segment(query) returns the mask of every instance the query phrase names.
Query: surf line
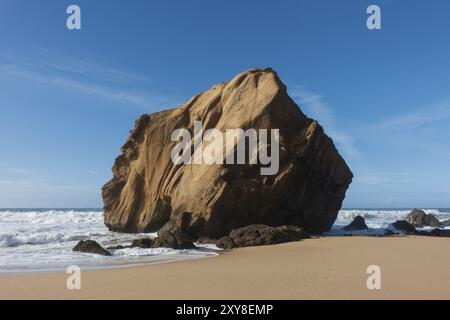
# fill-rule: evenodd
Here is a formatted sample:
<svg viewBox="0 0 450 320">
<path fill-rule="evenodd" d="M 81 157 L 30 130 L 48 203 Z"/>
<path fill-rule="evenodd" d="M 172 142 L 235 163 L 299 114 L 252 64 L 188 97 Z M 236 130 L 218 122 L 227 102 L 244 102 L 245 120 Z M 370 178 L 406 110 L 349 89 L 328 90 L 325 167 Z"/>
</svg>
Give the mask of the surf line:
<svg viewBox="0 0 450 320">
<path fill-rule="evenodd" d="M 171 156 L 173 163 L 177 165 L 186 164 L 204 164 L 208 165 L 219 164 L 246 164 L 246 158 L 249 164 L 253 165 L 258 163 L 258 159 L 261 166 L 260 171 L 261 175 L 275 175 L 279 169 L 279 129 L 270 129 L 270 144 L 268 141 L 268 129 L 261 129 L 257 130 L 252 128 L 245 130 L 239 128 L 235 129 L 227 129 L 223 132 L 216 128 L 212 128 L 203 132 L 203 125 L 201 121 L 195 121 L 193 139 L 190 131 L 185 128 L 180 128 L 173 131 L 171 135 L 171 141 L 178 142 L 172 149 Z M 237 153 L 235 158 L 235 145 Z M 248 150 L 245 149 L 248 144 Z"/>
</svg>

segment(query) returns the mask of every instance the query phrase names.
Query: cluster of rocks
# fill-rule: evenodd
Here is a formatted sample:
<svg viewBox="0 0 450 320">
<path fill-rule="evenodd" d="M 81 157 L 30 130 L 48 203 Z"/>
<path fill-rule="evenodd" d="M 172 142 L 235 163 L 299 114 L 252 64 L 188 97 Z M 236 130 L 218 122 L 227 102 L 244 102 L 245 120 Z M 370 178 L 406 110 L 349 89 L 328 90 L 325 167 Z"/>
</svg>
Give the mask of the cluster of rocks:
<svg viewBox="0 0 450 320">
<path fill-rule="evenodd" d="M 158 233 L 158 237 L 153 239 L 147 238 L 136 239 L 132 241 L 131 245 L 127 246 L 118 245 L 116 246 L 111 246 L 106 249 L 95 241 L 91 240 L 82 240 L 72 249 L 74 251 L 97 254 L 108 256 L 112 254 L 107 250 L 116 250 L 128 248 L 160 248 L 162 247 L 176 249 L 192 249 L 196 247 L 190 237 L 186 234 L 177 230 L 170 230 L 163 228 Z"/>
<path fill-rule="evenodd" d="M 194 241 L 200 244 L 213 244 L 222 249 L 229 249 L 252 246 L 271 245 L 302 240 L 310 238 L 310 235 L 304 228 L 292 225 L 272 226 L 261 224 L 253 224 L 239 228 L 234 229 L 227 235 L 216 239 L 208 237 L 202 237 L 195 239 L 188 233 L 179 229 L 179 227 L 169 223 L 159 230 L 157 238 L 143 238 L 134 240 L 129 246 L 118 245 L 105 248 L 93 240 L 82 240 L 72 249 L 76 251 L 97 254 L 108 256 L 112 254 L 107 250 L 113 250 L 129 248 L 158 248 L 163 247 L 175 249 L 192 249 L 196 248 Z M 444 227 L 450 225 L 450 220 L 440 221 L 431 214 L 427 214 L 422 210 L 415 209 L 403 220 L 399 220 L 392 223 L 392 227 L 399 232 L 410 235 L 442 237 L 450 237 L 450 230 L 436 228 L 430 231 L 421 231 L 416 229 L 416 227 Z M 362 216 L 357 216 L 351 223 L 342 229 L 346 231 L 355 231 L 368 230 L 365 220 Z M 387 236 L 397 234 L 391 230 L 386 229 L 383 235 Z"/>
<path fill-rule="evenodd" d="M 423 210 L 415 209 L 405 218 L 407 222 L 415 227 L 422 227 L 427 226 L 436 227 L 440 226 L 440 223 L 438 219 L 431 214 L 426 214 Z"/>
<path fill-rule="evenodd" d="M 416 227 L 405 220 L 399 220 L 392 224 L 394 228 L 405 233 L 409 235 L 431 236 L 438 237 L 450 237 L 450 230 L 444 229 L 436 228 L 430 231 L 420 231 L 416 229 Z M 441 225 L 439 224 L 439 226 L 443 226 Z"/>
<path fill-rule="evenodd" d="M 394 229 L 409 235 L 433 236 L 438 237 L 450 237 L 450 230 L 440 229 L 442 227 L 450 226 L 450 220 L 440 221 L 434 216 L 432 214 L 428 214 L 422 210 L 413 209 L 404 220 L 399 220 L 391 224 Z M 351 223 L 343 228 L 346 231 L 356 231 L 369 229 L 365 223 L 363 216 L 357 216 Z M 415 228 L 433 227 L 436 228 L 430 231 L 420 231 Z M 391 235 L 395 234 L 392 230 L 385 230 L 385 235 Z"/>
<path fill-rule="evenodd" d="M 241 247 L 279 244 L 287 242 L 299 241 L 303 239 L 310 238 L 310 235 L 302 228 L 295 226 L 290 226 L 286 225 L 275 227 L 259 224 L 256 224 L 232 230 L 229 235 L 218 239 L 213 239 L 206 237 L 199 238 L 197 242 L 203 244 L 214 244 L 218 247 L 224 249 L 229 249 Z M 75 251 L 97 254 L 108 256 L 112 254 L 107 250 L 113 250 L 129 248 L 156 248 L 163 247 L 175 249 L 190 249 L 197 248 L 188 235 L 182 232 L 172 232 L 169 230 L 159 230 L 158 237 L 154 239 L 148 238 L 134 239 L 130 246 L 112 246 L 105 249 L 95 241 L 91 240 L 82 240 L 72 249 Z"/>
</svg>

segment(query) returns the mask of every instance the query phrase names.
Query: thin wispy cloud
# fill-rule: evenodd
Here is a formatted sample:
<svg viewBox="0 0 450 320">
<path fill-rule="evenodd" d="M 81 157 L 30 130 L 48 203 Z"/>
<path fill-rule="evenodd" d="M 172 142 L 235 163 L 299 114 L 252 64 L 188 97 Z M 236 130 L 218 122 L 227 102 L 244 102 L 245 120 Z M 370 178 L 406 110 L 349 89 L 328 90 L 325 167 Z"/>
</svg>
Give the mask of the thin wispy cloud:
<svg viewBox="0 0 450 320">
<path fill-rule="evenodd" d="M 143 84 L 148 85 L 151 81 L 147 78 L 136 73 L 130 71 L 99 64 L 95 62 L 77 58 L 68 58 L 61 55 L 51 54 L 45 51 L 45 54 L 39 55 L 32 58 L 25 58 L 11 54 L 2 54 L 0 57 L 0 70 L 4 73 L 12 76 L 42 84 L 57 86 L 95 96 L 100 98 L 117 101 L 142 107 L 150 110 L 159 108 L 172 102 L 167 96 L 160 94 L 155 94 L 143 93 L 129 87 L 142 87 Z"/>
<path fill-rule="evenodd" d="M 424 107 L 413 109 L 407 112 L 383 119 L 377 122 L 367 125 L 364 132 L 364 139 L 371 143 L 376 143 L 392 147 L 405 152 L 413 150 L 419 155 L 427 155 L 441 159 L 450 159 L 450 148 L 446 134 L 450 117 L 450 99 L 441 99 Z"/>
<path fill-rule="evenodd" d="M 407 113 L 397 115 L 383 120 L 371 126 L 372 128 L 384 130 L 400 131 L 417 129 L 439 122 L 448 120 L 450 117 L 450 99 L 442 100 L 423 108 L 417 109 Z"/>
<path fill-rule="evenodd" d="M 290 91 L 290 95 L 297 102 L 307 115 L 317 120 L 324 128 L 334 141 L 339 149 L 344 153 L 346 158 L 352 159 L 356 159 L 360 157 L 360 154 L 355 146 L 354 139 L 351 135 L 337 128 L 336 119 L 333 108 L 331 105 L 326 102 L 322 95 L 305 89 L 301 86 L 294 86 Z"/>
</svg>

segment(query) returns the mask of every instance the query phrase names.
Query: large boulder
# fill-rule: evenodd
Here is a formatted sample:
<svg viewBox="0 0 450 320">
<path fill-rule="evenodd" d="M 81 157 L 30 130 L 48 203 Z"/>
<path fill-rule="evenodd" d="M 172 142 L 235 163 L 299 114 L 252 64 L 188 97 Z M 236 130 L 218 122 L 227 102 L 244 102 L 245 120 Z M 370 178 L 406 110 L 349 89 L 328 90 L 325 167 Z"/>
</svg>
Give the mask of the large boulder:
<svg viewBox="0 0 450 320">
<path fill-rule="evenodd" d="M 78 242 L 78 243 L 72 250 L 74 251 L 86 253 L 97 254 L 107 256 L 111 256 L 111 253 L 105 249 L 99 244 L 96 241 L 92 240 L 82 240 Z"/>
<path fill-rule="evenodd" d="M 368 229 L 367 224 L 366 226 L 365 220 L 362 216 L 358 216 L 354 218 L 354 219 L 351 223 L 343 228 L 346 231 L 353 231 L 364 230 Z"/>
<path fill-rule="evenodd" d="M 102 189 L 105 223 L 111 230 L 121 232 L 155 232 L 169 222 L 195 239 L 202 236 L 217 238 L 227 235 L 233 229 L 252 224 L 264 224 L 274 226 L 286 224 L 300 226 L 312 233 L 320 233 L 331 228 L 341 207 L 347 189 L 352 180 L 352 173 L 328 136 L 317 122 L 305 116 L 296 104 L 288 95 L 286 87 L 272 69 L 253 69 L 238 75 L 229 82 L 216 85 L 208 91 L 194 97 L 180 107 L 143 116 L 139 118 L 113 167 L 113 178 Z M 279 139 L 271 144 L 275 147 L 279 142 L 279 170 L 272 175 L 263 175 L 261 169 L 269 165 L 252 164 L 217 164 L 174 164 L 171 158 L 172 149 L 180 142 L 170 139 L 174 130 L 184 128 L 193 134 L 196 121 L 201 121 L 204 129 L 216 128 L 224 133 L 228 129 L 279 129 Z M 205 152 L 208 147 L 207 143 L 198 147 L 197 140 L 193 138 L 189 141 L 193 151 L 195 145 Z M 237 144 L 234 140 L 230 142 L 231 150 L 235 150 Z M 221 152 L 229 156 L 228 148 L 224 147 Z"/>
<path fill-rule="evenodd" d="M 423 210 L 415 209 L 414 210 L 410 212 L 406 218 L 406 221 L 412 225 L 416 227 L 422 227 L 427 226 L 436 227 L 440 225 L 439 220 L 431 214 L 426 214 Z"/>
<path fill-rule="evenodd" d="M 303 229 L 296 226 L 285 226 L 273 227 L 255 224 L 232 230 L 228 236 L 223 237 L 216 242 L 216 245 L 220 248 L 228 249 L 232 248 L 254 246 L 279 244 L 282 243 L 302 240 L 310 237 L 308 233 Z"/>
</svg>

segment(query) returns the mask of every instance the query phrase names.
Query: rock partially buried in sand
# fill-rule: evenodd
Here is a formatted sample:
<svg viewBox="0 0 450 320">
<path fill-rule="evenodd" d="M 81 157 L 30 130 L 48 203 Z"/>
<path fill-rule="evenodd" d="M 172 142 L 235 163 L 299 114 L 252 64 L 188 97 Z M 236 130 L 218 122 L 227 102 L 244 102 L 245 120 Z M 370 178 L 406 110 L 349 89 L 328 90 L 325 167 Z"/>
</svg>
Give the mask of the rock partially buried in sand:
<svg viewBox="0 0 450 320">
<path fill-rule="evenodd" d="M 196 247 L 194 243 L 190 240 L 184 237 L 180 237 L 174 234 L 168 233 L 163 233 L 153 240 L 153 247 L 155 248 L 162 247 L 176 249 L 195 249 Z"/>
<path fill-rule="evenodd" d="M 216 242 L 216 245 L 220 248 L 228 249 L 240 247 L 244 247 L 266 245 L 270 245 L 302 240 L 310 237 L 308 233 L 303 229 L 296 226 L 286 226 L 272 227 L 265 225 L 258 225 L 256 224 L 232 230 L 229 236 L 223 237 Z"/>
<path fill-rule="evenodd" d="M 150 249 L 151 248 L 168 248 L 180 250 L 183 249 L 195 249 L 196 247 L 192 241 L 187 238 L 176 235 L 169 233 L 163 233 L 154 239 L 146 238 L 133 240 L 131 247 L 132 248 Z"/>
<path fill-rule="evenodd" d="M 189 237 L 188 237 L 183 233 L 178 231 L 174 232 L 170 232 L 172 230 L 162 229 L 158 232 L 158 237 L 153 239 L 148 238 L 136 239 L 132 242 L 131 247 L 146 248 L 160 248 L 160 247 L 176 249 L 195 249 L 196 247 Z"/>
<path fill-rule="evenodd" d="M 71 250 L 79 252 L 97 254 L 107 256 L 111 256 L 111 253 L 105 249 L 99 244 L 95 241 L 91 240 L 82 240 L 78 242 L 78 244 Z"/>
<path fill-rule="evenodd" d="M 415 227 L 408 222 L 404 220 L 398 220 L 391 225 L 397 230 L 405 232 L 407 234 L 417 234 L 417 231 Z"/>
<path fill-rule="evenodd" d="M 435 229 L 434 229 L 430 232 L 430 236 L 441 237 L 450 237 L 450 230 L 445 229 L 441 229 L 437 228 Z"/>
<path fill-rule="evenodd" d="M 229 236 L 225 236 L 215 241 L 215 243 L 218 248 L 225 249 L 231 249 L 235 247 L 235 245 L 231 237 Z"/>
<path fill-rule="evenodd" d="M 180 107 L 140 117 L 122 149 L 123 154 L 116 159 L 113 169 L 113 178 L 103 188 L 104 213 L 105 223 L 111 230 L 121 232 L 155 232 L 169 222 L 189 234 L 195 239 L 204 236 L 218 238 L 229 234 L 232 229 L 256 223 L 271 225 L 289 224 L 303 227 L 312 233 L 321 233 L 330 229 L 335 220 L 353 175 L 331 140 L 317 122 L 306 117 L 288 94 L 285 86 L 272 69 L 253 69 L 238 75 L 229 82 L 216 85 L 208 91 L 194 97 Z M 279 171 L 274 175 L 261 175 L 262 164 L 191 164 L 175 165 L 171 158 L 172 149 L 180 142 L 171 140 L 172 133 L 177 129 L 185 128 L 193 133 L 195 121 L 201 121 L 204 129 L 214 128 L 224 132 L 228 129 L 279 129 Z"/>
<path fill-rule="evenodd" d="M 367 224 L 366 226 L 365 220 L 362 216 L 358 216 L 354 218 L 354 219 L 351 223 L 343 228 L 346 231 L 353 231 L 364 230 L 368 229 Z"/>
<path fill-rule="evenodd" d="M 436 227 L 440 225 L 439 220 L 431 214 L 426 214 L 423 210 L 415 209 L 410 213 L 409 213 L 406 219 L 407 222 L 416 227 L 422 227 L 427 226 Z"/>
</svg>

